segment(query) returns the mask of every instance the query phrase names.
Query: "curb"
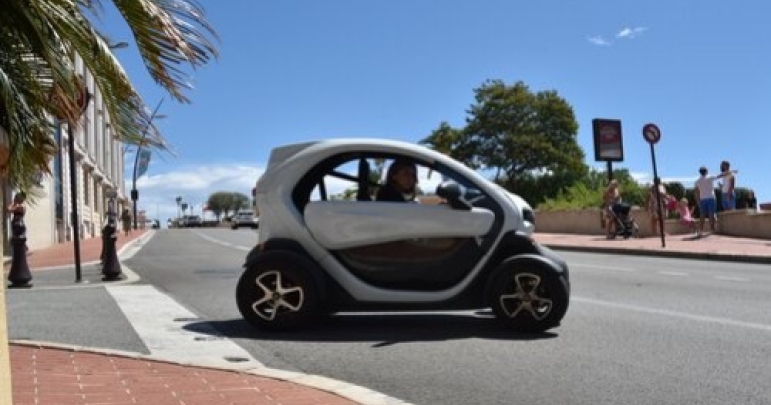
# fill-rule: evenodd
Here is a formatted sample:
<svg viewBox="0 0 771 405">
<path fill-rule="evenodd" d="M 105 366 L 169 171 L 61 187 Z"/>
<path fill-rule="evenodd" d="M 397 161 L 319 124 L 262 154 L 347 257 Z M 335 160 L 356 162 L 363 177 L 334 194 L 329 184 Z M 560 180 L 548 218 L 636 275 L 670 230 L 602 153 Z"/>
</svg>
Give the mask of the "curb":
<svg viewBox="0 0 771 405">
<path fill-rule="evenodd" d="M 595 253 L 603 253 L 623 255 L 646 256 L 653 256 L 673 258 L 695 259 L 719 261 L 726 261 L 761 264 L 771 264 L 771 257 L 753 256 L 749 255 L 711 252 L 689 252 L 665 250 L 667 248 L 662 248 L 662 250 L 651 250 L 627 248 L 594 247 L 584 246 L 574 246 L 544 243 L 544 245 L 554 250 Z"/>
<path fill-rule="evenodd" d="M 9 344 L 21 346 L 40 348 L 49 348 L 77 352 L 91 353 L 115 357 L 120 357 L 137 360 L 143 360 L 175 365 L 205 369 L 246 373 L 258 376 L 300 385 L 334 394 L 356 402 L 362 405 L 414 405 L 406 402 L 369 389 L 365 387 L 326 377 L 298 372 L 288 371 L 266 367 L 240 368 L 236 366 L 230 367 L 221 366 L 215 367 L 190 363 L 178 362 L 164 358 L 132 352 L 109 349 L 103 349 L 49 342 L 22 340 L 10 340 Z"/>
</svg>

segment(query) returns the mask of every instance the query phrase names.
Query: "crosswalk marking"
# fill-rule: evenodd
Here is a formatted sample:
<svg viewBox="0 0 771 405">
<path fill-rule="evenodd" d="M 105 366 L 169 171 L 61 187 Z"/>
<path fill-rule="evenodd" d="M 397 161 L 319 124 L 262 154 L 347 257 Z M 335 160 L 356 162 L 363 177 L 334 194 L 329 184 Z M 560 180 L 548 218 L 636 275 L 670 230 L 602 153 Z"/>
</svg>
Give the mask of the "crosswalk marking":
<svg viewBox="0 0 771 405">
<path fill-rule="evenodd" d="M 171 361 L 208 366 L 226 366 L 230 368 L 248 369 L 265 366 L 256 360 L 245 350 L 217 332 L 210 324 L 198 320 L 196 315 L 151 285 L 110 285 L 105 287 L 111 295 L 146 346 L 154 356 Z"/>
</svg>

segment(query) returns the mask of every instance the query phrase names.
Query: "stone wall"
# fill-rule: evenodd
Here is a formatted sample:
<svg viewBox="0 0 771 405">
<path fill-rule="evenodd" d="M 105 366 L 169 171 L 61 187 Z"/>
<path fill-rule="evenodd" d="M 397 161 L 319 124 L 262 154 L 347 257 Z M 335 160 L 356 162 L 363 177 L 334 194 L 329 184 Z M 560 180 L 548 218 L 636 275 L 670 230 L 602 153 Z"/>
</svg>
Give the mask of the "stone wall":
<svg viewBox="0 0 771 405">
<path fill-rule="evenodd" d="M 536 232 L 553 233 L 591 234 L 604 235 L 605 230 L 601 222 L 600 208 L 593 209 L 548 211 L 536 211 Z M 720 212 L 717 217 L 717 233 L 731 236 L 766 239 L 771 240 L 771 211 L 742 210 Z M 640 229 L 641 236 L 652 236 L 651 222 L 648 213 L 642 208 L 634 207 L 631 212 Z M 671 235 L 686 234 L 694 231 L 676 219 L 669 219 L 665 221 L 665 231 Z M 705 229 L 709 229 L 708 222 L 705 222 Z"/>
</svg>

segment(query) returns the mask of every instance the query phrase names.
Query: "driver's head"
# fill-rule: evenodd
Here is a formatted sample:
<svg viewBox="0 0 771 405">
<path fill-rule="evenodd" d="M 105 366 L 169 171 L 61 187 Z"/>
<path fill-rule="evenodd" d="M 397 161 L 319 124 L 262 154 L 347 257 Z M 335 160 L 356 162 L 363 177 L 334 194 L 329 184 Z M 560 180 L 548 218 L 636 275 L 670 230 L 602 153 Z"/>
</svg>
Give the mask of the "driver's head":
<svg viewBox="0 0 771 405">
<path fill-rule="evenodd" d="M 410 160 L 402 158 L 399 158 L 394 161 L 389 168 L 387 173 L 386 182 L 389 185 L 396 188 L 403 193 L 414 193 L 417 182 L 417 172 L 415 163 Z"/>
</svg>

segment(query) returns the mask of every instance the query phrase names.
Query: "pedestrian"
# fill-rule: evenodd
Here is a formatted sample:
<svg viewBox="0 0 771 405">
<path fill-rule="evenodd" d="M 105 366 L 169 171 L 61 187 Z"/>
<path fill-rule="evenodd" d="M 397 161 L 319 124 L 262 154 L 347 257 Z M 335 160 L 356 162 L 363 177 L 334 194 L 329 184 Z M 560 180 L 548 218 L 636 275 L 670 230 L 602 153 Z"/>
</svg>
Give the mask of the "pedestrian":
<svg viewBox="0 0 771 405">
<path fill-rule="evenodd" d="M 702 166 L 699 170 L 700 176 L 695 183 L 695 191 L 699 205 L 700 216 L 699 223 L 699 230 L 702 235 L 704 234 L 704 227 L 705 217 L 709 219 L 711 233 L 715 231 L 716 201 L 714 190 L 715 189 L 714 182 L 716 179 L 724 177 L 726 173 L 724 172 L 716 176 L 707 176 L 708 171 L 706 167 Z M 734 170 L 729 173 L 737 172 Z"/>
<path fill-rule="evenodd" d="M 696 227 L 696 223 L 693 217 L 693 211 L 694 207 L 690 207 L 687 198 L 684 197 L 678 202 L 677 207 L 678 213 L 680 217 L 680 222 L 694 232 L 699 237 L 700 233 Z"/>
<path fill-rule="evenodd" d="M 611 212 L 613 205 L 621 202 L 621 194 L 616 180 L 610 180 L 606 189 L 603 194 L 603 206 L 602 211 L 606 229 L 606 236 L 609 240 L 614 238 L 614 223 L 613 216 Z"/>
<path fill-rule="evenodd" d="M 659 235 L 658 226 L 660 222 L 660 212 L 666 219 L 666 214 L 668 210 L 668 203 L 671 198 L 667 193 L 666 189 L 657 176 L 654 180 L 654 184 L 649 189 L 646 198 L 645 204 L 651 223 L 651 229 L 654 235 Z"/>
<path fill-rule="evenodd" d="M 124 208 L 124 209 L 121 215 L 122 228 L 125 236 L 129 236 L 131 229 L 131 218 L 132 220 L 131 214 L 128 208 Z"/>
<path fill-rule="evenodd" d="M 720 165 L 721 174 L 723 178 L 719 185 L 721 189 L 721 201 L 723 210 L 736 210 L 735 179 L 735 175 L 730 169 L 730 162 L 723 160 Z"/>
</svg>

